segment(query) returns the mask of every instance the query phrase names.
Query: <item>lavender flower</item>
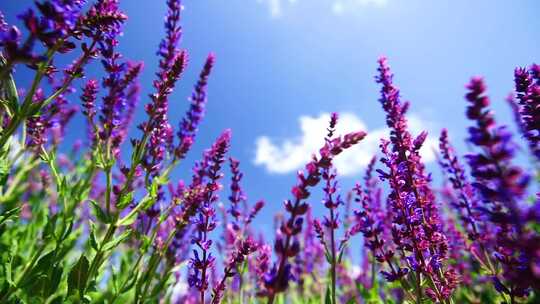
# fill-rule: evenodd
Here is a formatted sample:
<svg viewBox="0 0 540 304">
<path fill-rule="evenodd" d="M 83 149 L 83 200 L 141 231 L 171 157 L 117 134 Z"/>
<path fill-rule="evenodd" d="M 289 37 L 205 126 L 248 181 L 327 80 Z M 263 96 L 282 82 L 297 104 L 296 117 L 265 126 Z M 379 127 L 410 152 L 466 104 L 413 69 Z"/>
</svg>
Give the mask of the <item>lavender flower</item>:
<svg viewBox="0 0 540 304">
<path fill-rule="evenodd" d="M 315 225 L 316 230 L 329 258 L 331 282 L 331 295 L 332 303 L 336 303 L 336 292 L 337 276 L 336 269 L 338 262 L 337 260 L 338 252 L 344 246 L 345 242 L 342 242 L 343 246 L 337 248 L 335 232 L 339 227 L 339 216 L 336 209 L 343 203 L 339 195 L 334 198 L 334 194 L 338 191 L 336 178 L 337 174 L 331 165 L 322 169 L 322 179 L 324 180 L 325 184 L 323 188 L 324 194 L 323 204 L 326 209 L 328 209 L 328 216 L 324 216 L 323 224 L 330 233 L 329 247 L 324 240 L 323 232 L 318 221 L 315 221 L 316 227 Z M 327 136 L 325 139 L 326 142 L 330 142 L 335 131 L 335 127 L 338 121 L 338 114 L 332 113 Z"/>
<path fill-rule="evenodd" d="M 110 152 L 113 156 L 117 156 L 119 152 L 119 147 L 125 137 L 126 127 L 124 115 L 129 112 L 130 105 L 126 104 L 126 90 L 130 90 L 131 87 L 136 86 L 135 82 L 142 69 L 142 64 L 134 64 L 121 62 L 121 55 L 114 50 L 117 41 L 110 36 L 107 41 L 100 46 L 104 59 L 102 63 L 107 74 L 104 78 L 102 82 L 103 87 L 108 90 L 108 94 L 103 97 L 103 104 L 99 118 L 101 126 L 98 133 L 98 139 L 104 143 L 109 143 L 110 148 Z"/>
<path fill-rule="evenodd" d="M 452 206 L 457 209 L 460 218 L 467 232 L 469 240 L 474 241 L 481 237 L 478 225 L 479 216 L 476 211 L 477 207 L 477 202 L 474 196 L 474 191 L 471 185 L 466 178 L 464 170 L 457 157 L 453 148 L 448 140 L 448 133 L 446 129 L 443 129 L 440 136 L 440 142 L 439 147 L 442 158 L 440 163 L 443 168 L 449 175 L 449 179 L 453 188 L 458 193 L 458 201 Z"/>
<path fill-rule="evenodd" d="M 167 2 L 168 9 L 165 24 L 166 36 L 161 42 L 157 53 L 160 57 L 159 68 L 156 74 L 157 78 L 154 82 L 153 85 L 156 90 L 155 94 L 150 95 L 152 102 L 146 105 L 145 109 L 148 115 L 148 121 L 139 126 L 145 135 L 144 136 L 149 138 L 147 144 L 144 139 L 142 144 L 146 144 L 148 153 L 143 160 L 143 166 L 146 170 L 148 175 L 156 175 L 164 158 L 166 153 L 172 151 L 173 147 L 173 129 L 168 120 L 168 99 L 181 75 L 185 69 L 187 62 L 187 52 L 176 49 L 181 36 L 181 28 L 179 24 L 181 8 L 181 1 L 175 0 L 171 0 Z M 135 142 L 136 145 L 141 142 Z"/>
<path fill-rule="evenodd" d="M 224 274 L 220 282 L 213 289 L 212 304 L 218 304 L 220 303 L 226 288 L 225 284 L 227 279 L 236 275 L 235 270 L 246 260 L 249 255 L 253 253 L 257 250 L 258 246 L 252 239 L 249 238 L 239 242 L 236 249 L 233 253 L 231 257 L 227 262 L 225 267 Z"/>
<path fill-rule="evenodd" d="M 175 150 L 175 154 L 178 159 L 182 159 L 189 150 L 194 141 L 198 126 L 204 115 L 204 110 L 207 99 L 206 94 L 208 78 L 214 65 L 215 59 L 214 55 L 210 54 L 207 58 L 204 66 L 199 76 L 199 79 L 195 87 L 190 100 L 191 102 L 189 109 L 180 123 L 177 135 L 179 139 L 179 144 Z"/>
<path fill-rule="evenodd" d="M 165 24 L 166 34 L 165 38 L 161 40 L 157 54 L 157 55 L 161 57 L 159 63 L 160 71 L 158 76 L 170 68 L 174 58 L 179 51 L 177 47 L 181 39 L 182 33 L 182 29 L 180 23 L 180 18 L 182 7 L 181 0 L 167 0 L 167 14 L 165 20 Z"/>
<path fill-rule="evenodd" d="M 367 190 L 363 190 L 361 186 L 358 184 L 354 187 L 355 201 L 361 204 L 362 209 L 355 211 L 356 223 L 351 227 L 351 231 L 358 231 L 362 233 L 364 237 L 364 246 L 369 249 L 373 258 L 380 263 L 387 263 L 390 271 L 381 270 L 381 274 L 390 282 L 398 280 L 408 273 L 408 268 L 401 268 L 393 263 L 394 251 L 387 246 L 384 234 L 384 227 L 385 223 L 381 213 L 373 198 Z M 368 168 L 366 176 L 371 176 L 371 166 Z"/>
<path fill-rule="evenodd" d="M 28 139 L 29 137 L 28 146 L 34 148 L 40 149 L 44 145 L 46 141 L 45 135 L 45 130 L 46 128 L 45 123 L 40 116 L 29 117 L 26 124 L 27 125 Z"/>
<path fill-rule="evenodd" d="M 172 147 L 173 133 L 172 126 L 169 124 L 167 116 L 168 106 L 168 97 L 172 91 L 175 85 L 185 68 L 187 60 L 187 53 L 181 52 L 174 57 L 169 69 L 160 80 L 153 81 L 157 92 L 151 95 L 152 103 L 147 104 L 145 108 L 149 118 L 148 122 L 141 124 L 140 128 L 146 134 L 150 134 L 150 138 L 147 145 L 149 153 L 143 163 L 144 166 L 149 173 L 155 173 L 159 167 L 167 151 Z"/>
<path fill-rule="evenodd" d="M 519 103 L 520 125 L 529 144 L 529 146 L 534 155 L 540 160 L 540 91 L 539 70 L 538 65 L 532 65 L 529 69 L 523 68 L 517 68 L 515 71 L 515 85 L 516 97 Z"/>
<path fill-rule="evenodd" d="M 435 198 L 429 186 L 430 178 L 425 172 L 419 151 L 428 133 L 423 132 L 414 139 L 407 129 L 407 121 L 405 117 L 409 104 L 401 102 L 399 89 L 393 84 L 393 76 L 387 63 L 386 58 L 382 57 L 379 61 L 378 75 L 375 80 L 382 85 L 380 101 L 386 114 L 386 121 L 390 131 L 390 141 L 383 141 L 380 148 L 385 157 L 380 160 L 387 167 L 388 171 L 378 170 L 381 179 L 389 182 L 391 189 L 391 193 L 388 199 L 394 218 L 392 231 L 393 239 L 397 249 L 401 254 L 401 258 L 416 275 L 416 300 L 420 301 L 423 297 L 420 282 L 422 276 L 426 276 L 432 283 L 434 290 L 430 288 L 426 289 L 426 294 L 434 300 L 444 301 L 449 297 L 454 286 L 451 273 L 438 266 L 443 264 L 438 262 L 435 268 L 431 261 L 445 261 L 448 247 L 446 238 L 443 234 L 438 211 L 434 202 Z M 387 275 L 387 279 L 397 279 L 395 273 L 402 275 L 402 271 Z M 390 143 L 392 150 L 388 150 Z M 447 272 L 449 276 L 445 279 Z"/>
<path fill-rule="evenodd" d="M 494 223 L 497 227 L 496 236 L 497 236 L 493 256 L 503 267 L 502 277 L 504 281 L 497 275 L 492 276 L 495 289 L 513 298 L 526 296 L 528 287 L 530 283 L 516 279 L 518 269 L 526 269 L 523 258 L 523 249 L 510 240 L 519 239 L 523 236 L 523 219 L 517 202 L 525 196 L 529 178 L 521 168 L 511 163 L 515 150 L 515 146 L 507 129 L 503 126 L 497 127 L 492 111 L 488 111 L 489 99 L 485 94 L 485 85 L 482 78 L 474 77 L 467 86 L 468 91 L 466 98 L 470 104 L 467 110 L 467 117 L 475 122 L 475 126 L 469 128 L 469 141 L 480 149 L 479 153 L 467 155 L 472 175 L 475 179 L 475 188 L 479 190 L 484 203 L 481 209 Z M 527 78 L 517 77 L 517 90 L 522 90 Z"/>
<path fill-rule="evenodd" d="M 292 188 L 292 193 L 294 197 L 294 202 L 290 200 L 285 201 L 285 209 L 290 215 L 288 219 L 281 224 L 280 231 L 284 236 L 278 235 L 276 238 L 274 247 L 279 259 L 278 264 L 274 266 L 266 276 L 266 294 L 268 295 L 269 303 L 273 303 L 276 294 L 287 289 L 289 281 L 291 278 L 291 266 L 288 262 L 288 258 L 296 256 L 300 249 L 300 245 L 295 237 L 301 232 L 303 220 L 302 216 L 306 213 L 309 207 L 307 203 L 302 202 L 311 195 L 307 188 L 316 186 L 320 181 L 322 172 L 325 168 L 329 168 L 332 163 L 332 159 L 346 149 L 356 144 L 365 137 L 366 133 L 361 131 L 350 133 L 342 137 L 338 137 L 328 141 L 325 144 L 319 151 L 320 157 L 314 155 L 312 161 L 306 165 L 307 176 L 301 171 L 298 172 L 298 184 Z"/>
<path fill-rule="evenodd" d="M 494 203 L 497 210 L 502 207 L 499 203 L 506 203 L 511 204 L 515 199 L 519 199 L 524 196 L 527 185 L 529 181 L 529 177 L 518 166 L 512 166 L 510 162 L 514 154 L 516 145 L 511 141 L 511 136 L 505 126 L 497 127 L 492 112 L 486 109 L 489 104 L 489 98 L 484 95 L 485 91 L 485 84 L 481 78 L 476 77 L 472 79 L 467 86 L 469 92 L 465 97 L 470 104 L 467 110 L 467 117 L 477 124 L 469 128 L 469 141 L 481 149 L 482 153 L 467 155 L 467 159 L 471 169 L 471 174 L 478 181 L 474 185 L 479 191 L 485 201 Z M 512 209 L 516 206 L 506 206 Z"/>
<path fill-rule="evenodd" d="M 233 225 L 236 225 L 235 229 L 239 229 L 238 224 L 241 213 L 239 204 L 245 201 L 246 197 L 241 188 L 240 182 L 242 178 L 243 174 L 239 171 L 239 161 L 233 158 L 229 158 L 230 166 L 231 174 L 232 172 L 230 191 L 231 189 L 231 194 L 229 197 L 231 204 L 229 211 L 234 220 Z"/>
<path fill-rule="evenodd" d="M 205 303 L 205 292 L 208 288 L 209 284 L 208 277 L 208 271 L 213 268 L 215 259 L 209 251 L 212 243 L 207 234 L 216 228 L 214 203 L 218 198 L 215 193 L 220 187 L 219 180 L 223 175 L 219 172 L 229 147 L 231 133 L 228 129 L 216 140 L 211 149 L 206 151 L 202 162 L 197 170 L 194 180 L 194 184 L 199 184 L 204 179 L 208 179 L 200 206 L 197 207 L 198 217 L 194 224 L 196 232 L 191 242 L 196 245 L 198 249 L 193 250 L 194 256 L 191 260 L 190 265 L 191 271 L 189 279 L 190 286 L 195 288 L 199 291 L 201 303 Z M 200 256 L 198 250 L 202 251 Z"/>
</svg>

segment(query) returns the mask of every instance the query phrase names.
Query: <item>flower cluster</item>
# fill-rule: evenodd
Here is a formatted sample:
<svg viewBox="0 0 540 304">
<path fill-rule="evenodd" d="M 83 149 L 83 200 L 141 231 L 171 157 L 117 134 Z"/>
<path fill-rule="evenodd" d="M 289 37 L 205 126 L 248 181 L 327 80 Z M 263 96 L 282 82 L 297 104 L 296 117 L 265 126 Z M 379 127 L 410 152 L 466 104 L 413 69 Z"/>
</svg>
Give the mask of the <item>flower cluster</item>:
<svg viewBox="0 0 540 304">
<path fill-rule="evenodd" d="M 295 201 L 285 200 L 285 210 L 290 214 L 288 219 L 284 220 L 280 227 L 275 241 L 274 248 L 278 256 L 278 261 L 266 275 L 265 280 L 266 293 L 269 298 L 269 303 L 273 302 L 277 293 L 282 292 L 287 289 L 290 280 L 293 278 L 291 274 L 291 264 L 287 261 L 291 257 L 295 257 L 300 250 L 300 244 L 296 237 L 302 230 L 303 217 L 309 209 L 309 205 L 305 201 L 310 195 L 309 188 L 315 186 L 320 182 L 323 171 L 331 167 L 333 158 L 338 155 L 344 150 L 358 143 L 365 137 L 366 133 L 362 131 L 358 131 L 326 141 L 324 146 L 319 150 L 320 156 L 313 155 L 312 160 L 305 167 L 307 173 L 307 177 L 302 170 L 297 173 L 298 184 L 291 189 Z M 332 129 L 335 122 L 331 122 L 330 128 Z"/>
<path fill-rule="evenodd" d="M 466 87 L 469 91 L 465 97 L 469 104 L 466 116 L 476 124 L 469 128 L 469 141 L 478 148 L 479 152 L 467 155 L 468 162 L 471 168 L 471 173 L 475 180 L 474 187 L 479 191 L 483 203 L 480 209 L 493 223 L 496 227 L 496 239 L 493 250 L 493 259 L 502 266 L 502 273 L 493 275 L 492 280 L 497 291 L 508 296 L 512 299 L 526 296 L 529 292 L 530 282 L 524 278 L 534 279 L 535 275 L 530 272 L 530 263 L 538 260 L 537 254 L 530 254 L 530 250 L 524 248 L 529 241 L 538 237 L 537 233 L 529 230 L 523 225 L 531 219 L 528 207 L 524 209 L 519 204 L 525 196 L 530 177 L 520 167 L 511 163 L 516 149 L 516 144 L 512 141 L 511 134 L 505 126 L 497 126 L 493 114 L 488 108 L 490 103 L 489 99 L 485 94 L 486 87 L 482 78 L 474 77 Z M 518 92 L 524 92 L 524 87 L 528 85 L 529 78 L 518 70 L 516 72 L 516 89 L 519 98 L 525 98 Z"/>
<path fill-rule="evenodd" d="M 540 73 L 539 75 L 540 65 L 534 64 L 528 68 L 516 68 L 514 75 L 515 75 L 515 87 L 516 97 L 518 101 L 517 110 L 520 116 L 519 120 L 520 126 L 523 130 L 524 134 L 528 141 L 530 149 L 537 158 L 540 159 Z"/>
<path fill-rule="evenodd" d="M 205 186 L 205 192 L 202 200 L 197 208 L 198 215 L 194 223 L 195 229 L 195 234 L 191 242 L 196 245 L 201 252 L 200 256 L 197 249 L 193 249 L 194 255 L 190 262 L 192 272 L 189 279 L 190 286 L 195 287 L 200 293 L 201 303 L 204 303 L 205 293 L 209 285 L 208 275 L 210 269 L 214 267 L 215 259 L 209 251 L 212 241 L 208 234 L 216 228 L 215 213 L 214 203 L 218 200 L 218 196 L 214 193 L 219 190 L 221 186 L 218 182 L 222 176 L 220 172 L 221 166 L 225 159 L 225 155 L 229 148 L 231 134 L 228 129 L 220 136 L 209 150 L 205 152 L 203 160 L 196 169 L 198 176 L 195 180 L 200 183 L 208 178 L 208 182 Z"/>
<path fill-rule="evenodd" d="M 435 204 L 435 198 L 429 185 L 430 177 L 425 173 L 425 169 L 420 156 L 420 149 L 428 134 L 423 132 L 414 139 L 407 128 L 406 114 L 409 104 L 401 102 L 399 89 L 393 84 L 393 76 L 385 58 L 381 57 L 379 63 L 377 82 L 382 85 L 380 101 L 386 114 L 386 121 L 390 131 L 390 141 L 382 140 L 381 149 L 384 157 L 380 161 L 387 167 L 386 171 L 379 169 L 380 178 L 390 184 L 391 192 L 388 198 L 389 209 L 393 217 L 392 237 L 396 250 L 400 252 L 401 263 L 406 264 L 387 277 L 392 280 L 400 279 L 409 271 L 414 272 L 416 300 L 419 301 L 423 298 L 422 277 L 425 277 L 433 283 L 424 291 L 432 300 L 443 302 L 450 297 L 457 283 L 457 278 L 453 272 L 445 268 L 448 248 L 447 240 L 442 230 L 439 212 Z"/>
<path fill-rule="evenodd" d="M 457 210 L 460 218 L 466 230 L 468 238 L 473 242 L 477 240 L 481 237 L 481 233 L 479 225 L 478 203 L 474 195 L 474 191 L 472 186 L 466 178 L 464 169 L 460 163 L 454 149 L 449 142 L 447 129 L 443 129 L 440 136 L 440 140 L 439 149 L 442 157 L 439 163 L 449 176 L 448 178 L 454 190 L 458 194 L 458 199 L 453 203 L 453 207 Z"/>
<path fill-rule="evenodd" d="M 175 150 L 175 154 L 178 159 L 182 159 L 190 148 L 193 143 L 199 125 L 204 115 L 205 106 L 207 99 L 206 94 L 208 78 L 214 65 L 215 59 L 214 55 L 210 54 L 207 58 L 204 66 L 199 76 L 199 80 L 195 86 L 191 98 L 191 104 L 189 109 L 180 123 L 179 130 L 177 134 L 179 140 L 179 144 Z"/>
<path fill-rule="evenodd" d="M 254 243 L 254 241 L 249 238 L 239 242 L 236 249 L 229 260 L 226 264 L 224 272 L 223 277 L 216 287 L 213 288 L 213 293 L 212 304 L 220 304 L 223 294 L 226 288 L 226 279 L 232 277 L 236 274 L 235 269 L 245 262 L 248 256 L 256 251 L 258 247 L 258 245 Z"/>
</svg>

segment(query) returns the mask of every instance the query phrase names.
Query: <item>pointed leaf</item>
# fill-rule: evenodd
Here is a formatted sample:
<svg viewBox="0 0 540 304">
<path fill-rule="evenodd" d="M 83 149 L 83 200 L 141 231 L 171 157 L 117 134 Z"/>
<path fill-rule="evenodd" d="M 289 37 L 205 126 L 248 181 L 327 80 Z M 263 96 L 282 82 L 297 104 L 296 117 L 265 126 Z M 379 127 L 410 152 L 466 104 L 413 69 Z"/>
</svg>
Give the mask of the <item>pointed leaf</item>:
<svg viewBox="0 0 540 304">
<path fill-rule="evenodd" d="M 121 210 L 128 206 L 133 200 L 133 192 L 129 192 L 129 193 L 120 197 L 120 199 L 117 204 L 117 208 Z"/>
<path fill-rule="evenodd" d="M 90 200 L 90 203 L 94 211 L 94 214 L 99 221 L 103 223 L 110 223 L 110 218 L 106 213 L 99 205 L 100 204 L 93 200 Z"/>
<path fill-rule="evenodd" d="M 69 295 L 73 294 L 78 291 L 80 295 L 83 294 L 85 289 L 88 277 L 89 263 L 87 259 L 83 254 L 81 256 L 77 263 L 74 265 L 69 274 L 68 281 L 68 293 Z"/>
<path fill-rule="evenodd" d="M 96 236 L 96 228 L 94 223 L 92 222 L 90 222 L 90 230 L 89 241 L 92 248 L 97 251 L 99 247 L 99 245 Z"/>
<path fill-rule="evenodd" d="M 133 230 L 129 229 L 125 231 L 120 235 L 116 238 L 109 242 L 103 247 L 103 251 L 106 251 L 114 249 L 116 247 L 131 235 L 132 231 Z"/>
<path fill-rule="evenodd" d="M 13 219 L 17 217 L 22 207 L 17 207 L 6 211 L 2 214 L 0 216 L 0 225 L 4 224 L 7 221 L 11 219 Z"/>
</svg>

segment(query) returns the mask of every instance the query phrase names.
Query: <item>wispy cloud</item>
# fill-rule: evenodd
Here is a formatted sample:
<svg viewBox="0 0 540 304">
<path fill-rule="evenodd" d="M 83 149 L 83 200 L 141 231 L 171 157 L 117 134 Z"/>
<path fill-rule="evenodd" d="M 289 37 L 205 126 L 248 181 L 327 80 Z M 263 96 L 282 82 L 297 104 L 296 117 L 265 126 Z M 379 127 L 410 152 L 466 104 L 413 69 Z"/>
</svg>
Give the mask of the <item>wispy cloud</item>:
<svg viewBox="0 0 540 304">
<path fill-rule="evenodd" d="M 330 117 L 330 113 L 323 113 L 317 117 L 301 116 L 299 120 L 301 135 L 278 140 L 265 136 L 257 137 L 254 164 L 262 166 L 270 173 L 283 174 L 295 171 L 299 169 L 310 160 L 311 155 L 323 145 L 327 125 Z M 334 163 L 336 168 L 341 175 L 349 176 L 359 173 L 367 164 L 373 155 L 377 154 L 380 139 L 388 134 L 387 128 L 383 127 L 369 130 L 364 122 L 353 113 L 341 113 L 337 129 L 337 134 L 343 134 L 353 131 L 363 130 L 368 132 L 368 136 L 358 145 L 342 153 L 336 158 Z M 415 115 L 410 115 L 408 119 L 410 128 L 416 134 L 425 129 L 430 133 L 421 151 L 423 159 L 427 162 L 432 162 L 435 158 L 433 150 L 437 148 L 436 134 L 431 132 L 433 125 Z"/>
<path fill-rule="evenodd" d="M 387 4 L 388 0 L 336 0 L 332 2 L 332 12 L 337 15 L 340 15 L 345 13 L 360 8 L 358 7 L 372 6 L 381 7 Z"/>
<path fill-rule="evenodd" d="M 330 3 L 331 12 L 338 15 L 351 11 L 360 7 L 372 6 L 376 6 L 380 7 L 386 5 L 389 0 L 331 0 Z M 272 17 L 277 18 L 282 16 L 284 7 L 295 4 L 301 2 L 302 0 L 256 0 L 260 3 L 264 5 L 268 8 L 269 12 Z M 313 1 L 311 0 L 304 0 L 303 1 Z"/>
</svg>

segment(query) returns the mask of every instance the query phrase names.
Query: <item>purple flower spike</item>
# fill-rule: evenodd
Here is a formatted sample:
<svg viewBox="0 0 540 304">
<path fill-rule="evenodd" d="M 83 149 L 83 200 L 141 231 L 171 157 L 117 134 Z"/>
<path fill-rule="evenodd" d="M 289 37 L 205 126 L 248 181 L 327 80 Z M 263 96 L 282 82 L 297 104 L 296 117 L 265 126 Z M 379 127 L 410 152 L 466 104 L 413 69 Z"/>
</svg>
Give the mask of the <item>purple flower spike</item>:
<svg viewBox="0 0 540 304">
<path fill-rule="evenodd" d="M 516 95 L 519 105 L 515 105 L 515 107 L 519 107 L 520 120 L 520 127 L 529 143 L 529 147 L 538 160 L 540 160 L 540 77 L 540 65 L 533 64 L 529 69 L 523 68 L 517 68 L 515 71 L 515 89 Z"/>
<path fill-rule="evenodd" d="M 480 152 L 467 155 L 472 175 L 475 179 L 474 187 L 478 190 L 484 203 L 480 209 L 493 223 L 497 228 L 496 232 L 495 247 L 492 256 L 502 267 L 502 274 L 493 274 L 493 281 L 495 289 L 510 296 L 511 298 L 525 296 L 529 287 L 534 281 L 534 275 L 524 270 L 529 269 L 530 252 L 526 244 L 534 243 L 533 239 L 537 238 L 537 234 L 528 230 L 526 226 L 527 218 L 519 203 L 525 196 L 530 177 L 519 167 L 512 164 L 513 157 L 516 147 L 508 130 L 503 126 L 497 126 L 492 112 L 488 110 L 489 99 L 485 94 L 486 88 L 482 78 L 474 77 L 467 86 L 468 92 L 466 98 L 469 103 L 467 114 L 468 118 L 475 122 L 475 125 L 469 128 L 469 141 L 477 147 Z M 532 77 L 523 69 L 516 69 L 515 74 L 517 97 L 521 101 L 526 100 L 524 89 L 532 85 Z"/>
<path fill-rule="evenodd" d="M 45 135 L 46 127 L 45 123 L 42 117 L 38 116 L 34 116 L 29 118 L 26 123 L 28 136 L 28 147 L 40 149 L 44 145 L 46 141 Z"/>
<path fill-rule="evenodd" d="M 236 275 L 235 270 L 247 259 L 249 255 L 255 252 L 259 246 L 251 239 L 249 238 L 239 242 L 236 248 L 231 257 L 226 263 L 224 274 L 222 279 L 213 289 L 213 293 L 212 304 L 217 304 L 221 303 L 226 287 L 226 280 Z"/>
<path fill-rule="evenodd" d="M 246 198 L 241 187 L 240 182 L 243 176 L 239 169 L 239 161 L 233 158 L 229 158 L 231 173 L 232 173 L 231 184 L 230 189 L 231 187 L 231 194 L 229 198 L 231 205 L 229 212 L 234 219 L 234 225 L 238 226 L 239 219 L 241 215 L 241 209 L 240 203 L 244 202 Z"/>
<path fill-rule="evenodd" d="M 477 214 L 477 202 L 474 196 L 474 191 L 471 185 L 466 178 L 464 170 L 455 152 L 448 139 L 448 133 L 446 129 L 443 129 L 440 136 L 440 140 L 439 149 L 440 149 L 442 158 L 440 163 L 443 168 L 449 175 L 449 179 L 453 188 L 458 194 L 458 201 L 453 205 L 457 210 L 461 220 L 471 241 L 476 241 L 480 236 L 480 231 L 478 226 L 479 214 Z"/>
<path fill-rule="evenodd" d="M 350 133 L 342 137 L 337 137 L 326 141 L 325 145 L 319 150 L 320 158 L 313 154 L 313 159 L 305 167 L 306 175 L 303 171 L 299 171 L 297 175 L 298 182 L 291 191 L 295 201 L 285 200 L 285 209 L 290 214 L 289 218 L 282 222 L 279 231 L 280 235 L 276 238 L 274 247 L 278 257 L 278 263 L 274 267 L 267 275 L 265 295 L 268 295 L 269 303 L 273 303 L 276 294 L 286 290 L 291 276 L 291 266 L 288 262 L 288 259 L 297 255 L 300 249 L 296 236 L 300 233 L 302 229 L 303 217 L 309 209 L 309 205 L 303 201 L 310 196 L 309 188 L 317 185 L 320 181 L 324 170 L 331 167 L 333 158 L 338 155 L 344 150 L 360 142 L 367 134 L 362 131 Z M 332 115 L 332 121 L 335 121 L 336 115 Z"/>
<path fill-rule="evenodd" d="M 390 210 L 393 215 L 392 239 L 401 257 L 401 262 L 406 264 L 409 269 L 415 272 L 416 282 L 420 281 L 421 277 L 426 276 L 434 282 L 436 301 L 444 301 L 455 286 L 450 277 L 446 280 L 445 275 L 449 270 L 436 270 L 429 266 L 429 261 L 436 257 L 442 261 L 447 259 L 448 243 L 441 226 L 440 215 L 435 203 L 435 197 L 430 187 L 430 176 L 426 173 L 419 151 L 428 133 L 423 132 L 414 139 L 407 127 L 406 113 L 410 104 L 401 102 L 399 89 L 393 84 L 393 75 L 384 56 L 379 61 L 378 75 L 375 80 L 382 85 L 380 102 L 386 114 L 386 121 L 390 131 L 390 141 L 383 140 L 380 146 L 384 156 L 381 160 L 388 170 L 378 170 L 381 179 L 389 182 L 391 190 L 388 200 Z M 387 278 L 396 279 L 405 273 L 399 267 L 391 267 L 392 273 L 385 272 Z M 415 287 L 416 301 L 420 301 L 423 297 L 423 288 L 418 283 Z M 444 294 L 443 290 L 450 290 Z"/>
<path fill-rule="evenodd" d="M 510 133 L 504 125 L 500 127 L 496 126 L 494 117 L 492 112 L 486 108 L 490 103 L 489 98 L 485 94 L 485 85 L 482 78 L 476 77 L 471 80 L 467 87 L 469 91 L 466 96 L 469 105 L 467 109 L 467 117 L 477 123 L 476 125 L 469 128 L 469 141 L 475 145 L 482 149 L 483 153 L 473 154 L 467 155 L 468 162 L 471 168 L 471 175 L 476 178 L 477 182 L 474 186 L 479 190 L 484 200 L 492 202 L 510 202 L 523 197 L 529 181 L 528 175 L 523 172 L 521 168 L 511 165 L 510 162 L 514 155 L 516 147 L 512 141 Z"/>
<path fill-rule="evenodd" d="M 204 115 L 204 111 L 207 100 L 206 94 L 208 78 L 214 65 L 215 59 L 214 55 L 210 54 L 207 59 L 203 68 L 200 74 L 199 79 L 190 98 L 191 104 L 189 109 L 180 123 L 177 135 L 179 139 L 179 144 L 175 150 L 176 157 L 179 159 L 183 159 L 193 144 L 198 127 Z"/>
<path fill-rule="evenodd" d="M 198 249 L 194 249 L 194 256 L 191 260 L 190 267 L 190 286 L 195 287 L 198 291 L 200 295 L 200 303 L 205 303 L 205 293 L 209 286 L 209 275 L 214 266 L 214 259 L 209 252 L 212 242 L 209 238 L 208 234 L 214 230 L 217 225 L 215 217 L 216 213 L 214 203 L 219 199 L 215 192 L 221 188 L 219 181 L 222 176 L 220 170 L 230 145 L 231 133 L 230 129 L 223 132 L 210 149 L 205 152 L 203 160 L 195 170 L 192 186 L 202 190 L 199 201 L 191 206 L 188 203 L 185 210 L 189 217 L 190 208 L 196 208 L 198 216 L 194 223 L 195 231 L 192 243 L 196 245 Z M 199 256 L 199 249 L 201 253 Z"/>
</svg>

